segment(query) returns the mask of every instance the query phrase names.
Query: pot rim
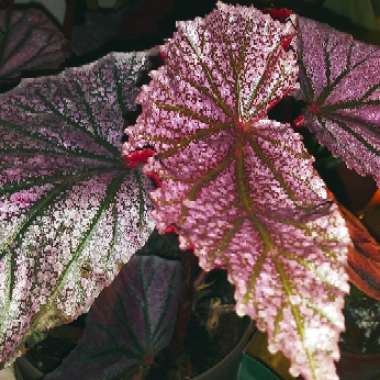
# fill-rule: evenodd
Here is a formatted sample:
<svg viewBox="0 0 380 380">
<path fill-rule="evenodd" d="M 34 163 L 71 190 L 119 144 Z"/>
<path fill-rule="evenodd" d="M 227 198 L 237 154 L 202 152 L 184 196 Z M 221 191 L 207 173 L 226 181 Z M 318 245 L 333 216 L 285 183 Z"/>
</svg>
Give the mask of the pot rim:
<svg viewBox="0 0 380 380">
<path fill-rule="evenodd" d="M 211 376 L 219 367 L 224 365 L 225 363 L 229 361 L 235 356 L 238 351 L 243 351 L 248 342 L 256 330 L 254 321 L 250 320 L 246 328 L 244 333 L 236 345 L 231 349 L 229 353 L 225 356 L 213 366 L 208 369 L 204 372 L 200 374 L 195 377 L 191 378 L 191 380 L 206 380 L 208 376 Z"/>
</svg>

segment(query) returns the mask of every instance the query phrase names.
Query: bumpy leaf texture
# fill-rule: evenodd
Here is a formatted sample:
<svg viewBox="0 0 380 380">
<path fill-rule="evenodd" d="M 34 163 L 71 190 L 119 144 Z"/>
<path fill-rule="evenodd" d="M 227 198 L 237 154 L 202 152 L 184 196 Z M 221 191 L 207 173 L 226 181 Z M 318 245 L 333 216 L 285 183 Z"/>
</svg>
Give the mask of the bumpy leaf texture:
<svg viewBox="0 0 380 380">
<path fill-rule="evenodd" d="M 299 28 L 298 48 L 300 59 L 300 71 L 302 96 L 308 104 L 305 115 L 306 124 L 309 129 L 317 135 L 319 142 L 329 148 L 333 154 L 343 159 L 348 167 L 353 169 L 362 175 L 372 175 L 380 187 L 380 61 L 380 51 L 379 47 L 355 41 L 352 36 L 337 31 L 326 25 L 299 16 L 298 22 Z"/>
<path fill-rule="evenodd" d="M 154 362 L 155 356 L 170 343 L 175 324 L 179 297 L 181 290 L 181 266 L 179 262 L 167 260 L 153 256 L 134 256 L 120 273 L 112 285 L 103 291 L 92 307 L 88 315 L 84 334 L 77 346 L 60 367 L 50 375 L 45 380 L 63 380 L 72 379 L 95 380 L 128 379 L 142 378 L 141 373 L 148 372 L 150 367 Z"/>
<path fill-rule="evenodd" d="M 57 27 L 42 11 L 30 8 L 23 10 L 0 10 L 0 80 L 9 79 L 20 76 L 23 71 L 27 71 L 41 69 L 51 69 L 58 68 L 60 64 L 64 61 L 68 53 L 67 42 L 62 34 Z"/>
<path fill-rule="evenodd" d="M 124 115 L 135 108 L 136 80 L 147 65 L 146 53 L 131 54 L 111 54 L 90 65 L 67 70 L 58 76 L 25 80 L 15 89 L 0 97 L 0 364 L 9 361 L 14 351 L 23 349 L 26 339 L 57 324 L 70 321 L 88 309 L 103 287 L 110 283 L 121 267 L 146 240 L 153 227 L 146 214 L 149 205 L 145 199 L 145 186 L 140 173 L 136 170 L 126 169 L 121 160 L 121 137 L 126 124 Z"/>
<path fill-rule="evenodd" d="M 333 362 L 339 355 L 337 344 L 339 333 L 345 327 L 341 311 L 344 293 L 348 291 L 347 278 L 344 269 L 348 236 L 344 223 L 335 206 L 330 205 L 323 182 L 313 171 L 312 161 L 304 149 L 300 136 L 287 125 L 268 119 L 267 111 L 280 98 L 297 88 L 298 71 L 295 52 L 286 48 L 294 31 L 291 23 L 281 24 L 251 7 L 235 7 L 218 3 L 218 8 L 203 19 L 178 23 L 178 30 L 163 48 L 167 64 L 151 74 L 153 79 L 137 98 L 144 110 L 134 127 L 129 130 L 130 139 L 124 148 L 124 155 L 146 144 L 152 145 L 157 153 L 144 170 L 156 172 L 162 179 L 162 187 L 151 193 L 156 209 L 154 216 L 162 233 L 169 223 L 177 226 L 183 246 L 192 245 L 203 269 L 222 267 L 228 270 L 230 280 L 236 287 L 237 312 L 255 318 L 259 328 L 268 332 L 271 351 L 282 350 L 292 361 L 291 372 L 295 375 L 302 373 L 306 379 L 337 379 Z"/>
</svg>

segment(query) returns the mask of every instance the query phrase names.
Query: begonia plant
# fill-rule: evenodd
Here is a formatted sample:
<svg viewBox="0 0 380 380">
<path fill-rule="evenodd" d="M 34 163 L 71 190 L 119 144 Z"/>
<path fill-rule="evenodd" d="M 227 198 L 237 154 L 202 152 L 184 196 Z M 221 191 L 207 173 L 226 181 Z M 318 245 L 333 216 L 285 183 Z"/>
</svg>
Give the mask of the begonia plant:
<svg viewBox="0 0 380 380">
<path fill-rule="evenodd" d="M 351 36 L 283 9 L 264 12 L 251 7 L 220 4 L 206 17 L 177 23 L 177 32 L 159 48 L 164 65 L 150 72 L 151 82 L 139 88 L 140 78 L 149 71 L 152 52 L 112 53 L 84 67 L 67 69 L 59 75 L 22 80 L 19 87 L 0 95 L 0 364 L 9 364 L 46 330 L 69 321 L 86 312 L 104 287 L 108 286 L 131 256 L 144 245 L 155 226 L 160 233 L 177 232 L 181 249 L 194 251 L 203 270 L 224 269 L 234 287 L 237 314 L 251 317 L 259 329 L 267 333 L 270 352 L 280 351 L 291 360 L 290 373 L 308 380 L 337 380 L 335 363 L 339 358 L 338 339 L 345 326 L 342 310 L 349 289 L 348 274 L 356 269 L 354 252 L 347 272 L 348 251 L 353 249 L 344 217 L 315 168 L 298 129 L 302 123 L 335 155 L 360 174 L 372 176 L 380 185 L 380 48 L 355 41 Z M 141 267 L 155 263 L 137 257 L 107 291 L 117 305 L 121 283 L 134 294 L 143 293 L 145 315 L 138 315 L 126 293 L 131 316 L 125 319 L 127 336 L 138 336 L 149 318 L 159 319 L 162 343 L 152 329 L 141 346 L 122 345 L 112 333 L 101 335 L 94 346 L 121 344 L 118 350 L 132 356 L 118 362 L 114 373 L 131 367 L 130 360 L 144 362 L 148 348 L 154 355 L 169 343 L 172 331 L 163 319 L 175 314 L 177 293 L 153 295 L 150 291 L 156 281 L 167 293 L 169 277 L 176 288 L 180 282 L 174 264 L 163 263 L 155 268 L 166 273 L 163 277 Z M 113 316 L 102 308 L 101 297 L 89 317 L 88 331 L 68 363 L 92 353 L 92 331 L 104 331 L 106 322 L 113 323 Z M 22 48 L 28 33 L 20 39 L 19 68 L 11 60 L 6 36 L 1 40 L 0 75 L 21 72 L 42 46 Z M 287 96 L 302 100 L 302 112 L 293 123 L 275 121 L 269 114 Z M 13 26 L 19 16 L 3 11 L 0 18 Z M 128 115 L 137 111 L 140 104 L 142 110 L 133 126 Z M 56 62 L 56 50 L 46 50 L 51 64 Z M 162 314 L 150 315 L 149 306 Z M 170 310 L 163 312 L 162 299 Z M 70 369 L 60 378 L 70 377 Z M 132 272 L 139 269 L 139 278 Z M 41 28 L 49 35 L 49 28 Z"/>
</svg>

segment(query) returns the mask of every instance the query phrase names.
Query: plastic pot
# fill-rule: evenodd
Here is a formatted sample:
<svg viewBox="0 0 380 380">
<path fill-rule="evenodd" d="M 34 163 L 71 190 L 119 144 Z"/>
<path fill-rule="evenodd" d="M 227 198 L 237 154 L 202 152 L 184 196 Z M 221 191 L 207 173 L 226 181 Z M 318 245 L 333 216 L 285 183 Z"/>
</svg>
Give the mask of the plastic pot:
<svg viewBox="0 0 380 380">
<path fill-rule="evenodd" d="M 213 367 L 207 370 L 207 371 L 196 377 L 192 378 L 192 380 L 235 380 L 237 376 L 239 365 L 243 352 L 247 345 L 255 330 L 253 322 L 251 322 L 246 329 L 244 334 L 238 343 L 231 351 L 228 355 L 227 355 L 219 362 Z"/>
</svg>

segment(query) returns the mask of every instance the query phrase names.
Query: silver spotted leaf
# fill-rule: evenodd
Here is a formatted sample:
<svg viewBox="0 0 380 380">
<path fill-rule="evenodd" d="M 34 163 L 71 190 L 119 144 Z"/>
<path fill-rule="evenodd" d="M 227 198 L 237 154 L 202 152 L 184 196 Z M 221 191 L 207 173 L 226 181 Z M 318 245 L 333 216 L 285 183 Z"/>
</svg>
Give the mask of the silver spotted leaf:
<svg viewBox="0 0 380 380">
<path fill-rule="evenodd" d="M 126 127 L 125 114 L 135 109 L 136 83 L 141 73 L 147 69 L 148 59 L 145 53 L 111 54 L 89 65 L 78 68 L 68 69 L 58 76 L 25 80 L 15 89 L 0 97 L 0 363 L 9 362 L 14 354 L 25 348 L 25 343 L 39 332 L 61 323 L 68 322 L 87 311 L 101 290 L 111 282 L 122 266 L 145 242 L 153 228 L 153 224 L 146 215 L 149 207 L 145 197 L 146 184 L 137 169 L 127 169 L 121 159 L 122 130 Z"/>
<path fill-rule="evenodd" d="M 157 354 L 169 345 L 174 329 L 182 279 L 180 262 L 167 260 L 153 256 L 135 256 L 130 260 L 110 287 L 105 288 L 94 304 L 89 313 L 84 334 L 77 346 L 58 369 L 46 377 L 46 380 L 64 380 L 71 379 L 94 380 L 129 379 L 141 379 L 144 372 L 148 372 Z"/>
<path fill-rule="evenodd" d="M 178 23 L 178 30 L 162 49 L 167 64 L 151 73 L 152 81 L 144 87 L 137 100 L 143 107 L 135 126 L 128 129 L 129 140 L 123 148 L 126 155 L 148 144 L 152 145 L 156 152 L 144 168 L 147 174 L 156 173 L 163 185 L 151 193 L 155 208 L 153 214 L 159 232 L 165 232 L 168 226 L 177 228 L 183 248 L 192 246 L 202 269 L 224 268 L 235 288 L 236 309 L 239 314 L 251 316 L 260 330 L 267 332 L 270 352 L 282 351 L 290 360 L 292 376 L 302 375 L 306 380 L 337 380 L 334 362 L 339 357 L 338 338 L 344 327 L 342 308 L 348 287 L 345 269 L 349 237 L 342 218 L 334 205 L 330 204 L 325 186 L 314 170 L 312 160 L 305 150 L 301 137 L 290 126 L 268 119 L 268 112 L 274 104 L 298 88 L 298 70 L 296 53 L 288 47 L 295 33 L 292 22 L 280 23 L 252 7 L 232 6 L 218 3 L 217 9 L 202 19 Z"/>
<path fill-rule="evenodd" d="M 320 143 L 326 146 L 335 155 L 343 159 L 348 167 L 352 168 L 359 174 L 372 176 L 380 187 L 380 48 L 354 40 L 352 36 L 339 32 L 328 26 L 299 16 L 299 29 L 298 48 L 300 59 L 300 72 L 302 96 L 307 103 L 305 115 L 306 126 L 315 133 Z"/>
<path fill-rule="evenodd" d="M 20 76 L 22 72 L 26 71 L 58 68 L 60 64 L 64 61 L 68 53 L 68 45 L 63 35 L 55 24 L 40 10 L 30 8 L 22 10 L 0 10 L 0 80 L 11 79 Z"/>
</svg>

